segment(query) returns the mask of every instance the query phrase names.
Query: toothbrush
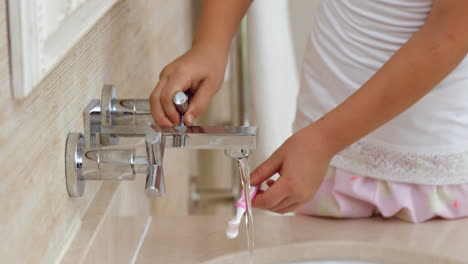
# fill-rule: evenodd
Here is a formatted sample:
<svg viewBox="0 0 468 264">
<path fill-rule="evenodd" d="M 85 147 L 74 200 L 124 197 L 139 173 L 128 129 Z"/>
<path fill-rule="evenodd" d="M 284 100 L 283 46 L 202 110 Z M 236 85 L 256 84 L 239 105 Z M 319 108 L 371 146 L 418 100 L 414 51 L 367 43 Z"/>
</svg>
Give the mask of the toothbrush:
<svg viewBox="0 0 468 264">
<path fill-rule="evenodd" d="M 238 235 L 238 228 L 242 218 L 246 211 L 246 201 L 244 196 L 244 192 L 242 189 L 242 194 L 240 199 L 237 201 L 236 205 L 237 209 L 236 212 L 236 216 L 228 222 L 228 226 L 226 231 L 226 235 L 229 239 L 233 239 L 237 237 Z M 259 187 L 260 186 L 251 186 L 250 191 L 250 200 L 252 200 L 255 196 Z"/>
</svg>

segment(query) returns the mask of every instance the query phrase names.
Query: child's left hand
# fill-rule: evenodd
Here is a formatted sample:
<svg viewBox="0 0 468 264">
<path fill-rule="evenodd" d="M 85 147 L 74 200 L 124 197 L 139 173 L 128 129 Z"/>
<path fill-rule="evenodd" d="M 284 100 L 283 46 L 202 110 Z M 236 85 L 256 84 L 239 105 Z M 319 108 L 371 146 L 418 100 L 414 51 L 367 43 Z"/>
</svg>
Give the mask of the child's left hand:
<svg viewBox="0 0 468 264">
<path fill-rule="evenodd" d="M 275 183 L 272 179 L 267 181 L 269 188 L 263 192 L 259 192 L 252 202 L 253 207 L 264 209 L 282 214 L 293 211 L 298 207 L 312 198 L 319 187 L 326 173 L 330 161 L 334 154 L 326 145 L 327 145 L 315 131 L 313 125 L 299 131 L 288 139 L 285 143 L 273 153 L 271 157 L 252 172 L 251 177 L 251 186 L 258 185 L 278 172 L 281 175 Z"/>
</svg>

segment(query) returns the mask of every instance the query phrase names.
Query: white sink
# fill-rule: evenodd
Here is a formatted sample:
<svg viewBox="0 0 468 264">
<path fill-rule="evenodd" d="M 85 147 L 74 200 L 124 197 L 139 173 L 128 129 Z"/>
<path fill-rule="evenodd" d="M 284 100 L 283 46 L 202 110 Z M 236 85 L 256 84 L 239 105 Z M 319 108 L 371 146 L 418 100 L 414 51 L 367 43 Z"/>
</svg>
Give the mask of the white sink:
<svg viewBox="0 0 468 264">
<path fill-rule="evenodd" d="M 313 260 L 311 261 L 304 261 L 290 262 L 272 263 L 273 264 L 385 264 L 381 262 L 357 261 L 351 260 Z"/>
<path fill-rule="evenodd" d="M 429 263 L 460 264 L 460 262 L 440 256 L 433 255 L 429 252 L 413 251 L 408 248 L 382 247 L 373 243 L 344 242 L 337 241 L 335 242 L 309 242 L 286 245 L 278 247 L 256 249 L 252 258 L 246 251 L 242 252 L 226 255 L 204 262 L 204 264 L 235 264 L 240 263 L 263 264 L 390 264 L 413 263 Z M 434 262 L 435 258 L 438 261 Z"/>
</svg>

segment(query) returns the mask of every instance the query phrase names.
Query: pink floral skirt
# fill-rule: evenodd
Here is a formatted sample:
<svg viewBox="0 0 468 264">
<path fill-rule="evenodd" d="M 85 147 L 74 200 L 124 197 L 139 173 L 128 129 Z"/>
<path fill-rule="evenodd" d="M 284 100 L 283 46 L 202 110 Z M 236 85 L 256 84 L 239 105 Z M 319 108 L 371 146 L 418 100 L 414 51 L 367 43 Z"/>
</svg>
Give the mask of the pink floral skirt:
<svg viewBox="0 0 468 264">
<path fill-rule="evenodd" d="M 299 208 L 296 212 L 303 215 L 309 215 L 342 218 L 356 218 L 369 217 L 377 214 L 386 217 L 395 217 L 412 222 L 421 222 L 438 217 L 452 219 L 468 216 L 468 184 L 444 185 L 426 185 L 394 182 L 358 175 L 348 171 L 336 168 L 330 167 L 325 178 L 313 199 Z"/>
</svg>

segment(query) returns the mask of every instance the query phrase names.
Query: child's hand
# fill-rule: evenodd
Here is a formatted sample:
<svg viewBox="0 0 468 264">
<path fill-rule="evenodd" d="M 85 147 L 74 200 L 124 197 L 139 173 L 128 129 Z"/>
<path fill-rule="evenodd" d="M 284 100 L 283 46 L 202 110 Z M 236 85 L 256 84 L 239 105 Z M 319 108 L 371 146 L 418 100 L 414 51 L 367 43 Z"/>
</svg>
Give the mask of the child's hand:
<svg viewBox="0 0 468 264">
<path fill-rule="evenodd" d="M 294 210 L 298 207 L 312 198 L 322 181 L 329 165 L 329 161 L 334 156 L 311 126 L 301 130 L 291 137 L 267 160 L 257 168 L 251 175 L 251 185 L 253 186 L 261 183 L 269 178 L 277 172 L 281 175 L 276 182 L 268 179 L 267 183 L 270 187 L 263 192 L 258 194 L 252 202 L 253 207 L 264 209 L 283 214 Z"/>
<path fill-rule="evenodd" d="M 184 120 L 186 124 L 190 124 L 205 111 L 211 99 L 220 87 L 223 81 L 227 57 L 218 53 L 193 48 L 165 67 L 160 75 L 159 81 L 156 86 L 150 97 L 151 110 L 153 117 L 157 124 L 165 126 L 171 126 L 180 124 L 180 116 L 173 103 L 172 98 L 176 92 L 190 90 L 194 94 Z"/>
</svg>

